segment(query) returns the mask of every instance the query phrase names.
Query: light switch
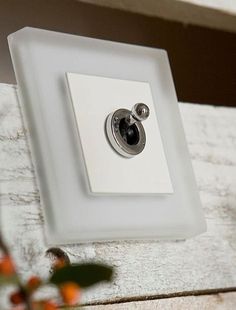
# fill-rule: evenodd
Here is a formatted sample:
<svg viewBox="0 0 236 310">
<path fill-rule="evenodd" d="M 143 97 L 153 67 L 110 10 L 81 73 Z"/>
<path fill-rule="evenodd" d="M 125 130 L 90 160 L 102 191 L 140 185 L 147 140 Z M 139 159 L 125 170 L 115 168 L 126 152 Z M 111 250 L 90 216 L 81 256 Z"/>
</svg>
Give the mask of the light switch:
<svg viewBox="0 0 236 310">
<path fill-rule="evenodd" d="M 130 239 L 183 239 L 203 232 L 206 228 L 205 222 L 184 134 L 167 53 L 159 49 L 113 42 L 30 28 L 24 28 L 9 36 L 9 44 L 18 86 L 19 99 L 28 133 L 32 156 L 40 192 L 40 199 L 45 215 L 46 236 L 50 245 L 79 242 Z M 141 122 L 145 134 L 144 145 L 132 152 L 126 147 L 123 154 L 119 148 L 123 143 L 112 144 L 112 136 L 108 137 L 109 116 L 121 109 L 130 112 L 138 103 L 144 103 L 148 108 L 150 116 Z M 122 131 L 122 136 L 125 141 L 126 134 Z M 131 115 L 137 120 L 136 114 Z"/>
<path fill-rule="evenodd" d="M 74 73 L 67 73 L 67 77 L 73 105 L 85 162 L 91 193 L 98 194 L 171 194 L 173 190 L 159 127 L 150 86 L 148 82 L 133 81 L 117 79 L 99 76 L 86 75 Z M 131 109 L 138 102 L 143 102 L 150 108 L 150 115 L 143 125 L 146 136 L 146 144 L 144 150 L 139 154 L 131 158 L 125 158 L 114 151 L 109 142 L 106 135 L 105 124 L 107 116 L 112 112 L 120 108 Z"/>
</svg>

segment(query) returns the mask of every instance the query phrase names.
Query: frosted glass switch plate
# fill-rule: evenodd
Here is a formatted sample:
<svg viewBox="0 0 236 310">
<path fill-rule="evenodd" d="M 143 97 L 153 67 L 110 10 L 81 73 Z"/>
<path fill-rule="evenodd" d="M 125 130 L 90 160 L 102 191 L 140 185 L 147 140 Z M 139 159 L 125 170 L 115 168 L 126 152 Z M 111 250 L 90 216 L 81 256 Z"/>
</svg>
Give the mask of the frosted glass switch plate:
<svg viewBox="0 0 236 310">
<path fill-rule="evenodd" d="M 165 193 L 172 193 L 173 191 L 163 147 L 149 83 L 145 82 L 124 80 L 95 76 L 72 73 L 67 73 L 67 77 L 82 147 L 90 188 L 92 193 L 150 194 Z M 104 128 L 105 121 L 109 113 L 121 108 L 131 109 L 136 102 L 143 102 L 147 104 L 150 110 L 150 116 L 144 123 L 147 141 L 143 152 L 132 158 L 128 159 L 117 154 L 112 148 L 108 142 Z"/>
<path fill-rule="evenodd" d="M 100 40 L 30 28 L 25 28 L 9 35 L 9 45 L 19 90 L 19 99 L 28 133 L 32 156 L 40 192 L 40 198 L 45 214 L 47 241 L 52 244 L 124 239 L 145 239 L 149 238 L 166 239 L 183 239 L 204 231 L 206 227 L 184 135 L 171 73 L 166 52 L 162 50 Z M 87 168 L 87 156 L 80 136 L 81 126 L 78 127 L 72 100 L 66 76 L 67 72 L 79 75 L 112 79 L 116 81 L 130 81 L 129 89 L 133 81 L 150 87 L 152 103 L 156 118 L 156 142 L 162 140 L 161 148 L 156 160 L 162 158 L 166 187 L 165 194 L 157 194 L 163 190 L 149 186 L 145 189 L 150 193 L 138 193 L 137 186 L 131 194 L 126 194 L 127 189 L 110 188 L 110 192 L 117 191 L 117 193 L 102 193 L 107 189 L 92 186 L 86 171 L 98 169 L 101 179 L 103 175 L 103 169 L 94 162 L 94 167 Z M 106 105 L 107 115 L 115 108 L 132 106 L 135 102 L 115 102 L 115 95 L 110 106 Z M 154 126 L 155 122 L 151 117 L 143 127 Z M 98 115 L 88 108 L 89 120 Z M 148 149 L 149 134 L 147 136 L 147 149 L 136 156 L 143 156 Z M 104 135 L 104 128 L 98 129 L 97 136 Z M 107 144 L 107 155 L 112 157 L 115 153 L 110 152 Z M 98 193 L 98 195 L 91 195 L 91 189 Z M 127 163 L 137 158 L 125 159 Z M 78 104 L 79 113 L 83 112 Z M 128 173 L 124 172 L 125 176 L 129 177 Z M 81 121 L 81 125 L 88 126 Z M 89 96 L 89 92 L 83 94 Z M 171 183 L 173 190 L 171 194 Z M 96 158 L 96 151 L 93 151 Z"/>
</svg>

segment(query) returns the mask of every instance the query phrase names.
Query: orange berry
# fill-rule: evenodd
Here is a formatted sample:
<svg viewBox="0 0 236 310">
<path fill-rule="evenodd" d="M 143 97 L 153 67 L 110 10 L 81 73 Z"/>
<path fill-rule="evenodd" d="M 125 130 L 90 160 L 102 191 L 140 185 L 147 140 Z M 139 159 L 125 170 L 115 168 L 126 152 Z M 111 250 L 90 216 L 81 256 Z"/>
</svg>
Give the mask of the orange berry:
<svg viewBox="0 0 236 310">
<path fill-rule="evenodd" d="M 49 301 L 45 301 L 47 302 L 44 302 L 42 309 L 45 310 L 54 310 L 58 309 L 57 305 L 53 302 Z"/>
<path fill-rule="evenodd" d="M 78 302 L 78 300 L 80 296 L 80 288 L 76 283 L 72 282 L 67 282 L 62 285 L 61 284 L 60 291 L 61 295 L 64 302 L 69 305 L 73 305 Z"/>
<path fill-rule="evenodd" d="M 40 278 L 36 276 L 32 276 L 28 281 L 27 283 L 27 287 L 32 291 L 36 290 L 41 284 L 42 282 Z"/>
<path fill-rule="evenodd" d="M 67 265 L 66 264 L 66 263 L 64 259 L 58 259 L 54 262 L 53 267 L 53 269 L 56 270 L 61 268 Z"/>
<path fill-rule="evenodd" d="M 15 267 L 10 256 L 6 256 L 1 259 L 0 260 L 0 273 L 2 273 L 4 275 L 9 276 L 14 274 L 15 272 Z"/>
<path fill-rule="evenodd" d="M 24 294 L 23 296 L 22 292 L 18 291 L 14 292 L 10 295 L 10 300 L 12 304 L 17 305 L 18 305 L 24 302 Z"/>
<path fill-rule="evenodd" d="M 31 305 L 33 310 L 57 310 L 58 308 L 56 304 L 54 302 L 50 301 L 33 301 Z"/>
</svg>

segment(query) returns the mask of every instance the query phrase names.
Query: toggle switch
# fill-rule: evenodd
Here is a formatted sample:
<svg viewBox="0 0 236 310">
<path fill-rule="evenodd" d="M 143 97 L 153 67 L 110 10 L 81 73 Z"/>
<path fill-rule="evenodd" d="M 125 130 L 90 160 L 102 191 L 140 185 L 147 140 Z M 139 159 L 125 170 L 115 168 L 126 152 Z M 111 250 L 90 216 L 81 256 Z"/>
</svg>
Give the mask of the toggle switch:
<svg viewBox="0 0 236 310">
<path fill-rule="evenodd" d="M 145 120 L 149 117 L 150 112 L 149 108 L 146 104 L 142 103 L 138 103 L 133 106 L 131 110 L 125 109 L 119 109 L 112 113 L 107 116 L 106 123 L 106 133 L 109 141 L 111 145 L 117 153 L 125 157 L 129 158 L 139 154 L 144 150 L 146 143 L 146 137 L 145 130 L 141 122 Z"/>
<path fill-rule="evenodd" d="M 206 228 L 196 184 L 186 143 L 167 53 L 162 50 L 59 33 L 26 27 L 12 34 L 8 38 L 19 90 L 19 99 L 26 122 L 30 139 L 30 144 L 45 215 L 47 241 L 54 245 L 81 242 L 110 241 L 128 239 L 184 239 L 204 231 Z M 117 113 L 119 118 L 114 126 L 119 134 L 112 135 L 112 127 Z M 120 135 L 120 141 L 125 148 L 120 147 L 115 140 L 116 135 Z M 110 145 L 112 141 L 115 143 L 115 152 Z M 106 127 L 110 130 L 110 141 Z M 140 150 L 135 149 L 140 142 Z"/>
<path fill-rule="evenodd" d="M 173 194 L 173 189 L 169 173 L 168 166 L 161 138 L 160 131 L 150 85 L 146 82 L 116 79 L 98 76 L 94 76 L 68 72 L 67 77 L 77 126 L 87 172 L 90 193 L 95 194 L 119 194 L 117 195 L 126 194 Z"/>
</svg>

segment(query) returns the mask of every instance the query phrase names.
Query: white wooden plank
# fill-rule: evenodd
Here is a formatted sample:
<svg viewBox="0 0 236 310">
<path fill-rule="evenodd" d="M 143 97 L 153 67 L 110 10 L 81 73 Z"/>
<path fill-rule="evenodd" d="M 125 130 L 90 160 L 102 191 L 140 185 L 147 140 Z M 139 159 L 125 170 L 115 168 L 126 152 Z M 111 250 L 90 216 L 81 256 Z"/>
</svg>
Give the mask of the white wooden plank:
<svg viewBox="0 0 236 310">
<path fill-rule="evenodd" d="M 236 292 L 231 293 L 222 293 L 214 295 L 192 296 L 171 298 L 155 300 L 148 301 L 132 302 L 118 304 L 95 306 L 83 307 L 79 309 L 86 310 L 140 310 L 168 310 L 172 309 L 177 310 L 200 310 L 235 310 L 236 306 Z"/>
<path fill-rule="evenodd" d="M 85 245 L 76 245 L 63 247 L 73 261 L 94 260 L 104 261 L 116 267 L 116 275 L 113 283 L 90 289 L 83 294 L 83 302 L 89 303 L 94 302 L 111 301 L 138 296 L 149 296 L 162 294 L 236 286 L 236 196 L 235 192 L 236 178 L 236 109 L 230 108 L 218 108 L 187 104 L 180 104 L 188 143 L 208 225 L 208 232 L 196 238 L 180 242 L 157 242 L 159 241 L 96 243 Z M 1 227 L 8 242 L 22 274 L 24 278 L 34 273 L 46 276 L 49 270 L 49 261 L 45 257 L 45 251 L 48 247 L 45 243 L 43 232 L 43 218 L 39 202 L 39 194 L 37 188 L 17 102 L 15 86 L 0 84 L 0 167 L 2 218 Z"/>
<path fill-rule="evenodd" d="M 117 1 L 109 0 L 78 0 L 80 1 L 113 8 L 136 13 L 158 17 L 169 20 L 176 21 L 186 24 L 197 25 L 202 26 L 235 32 L 236 30 L 236 2 L 233 0 L 226 0 L 222 1 L 216 0 L 160 0 L 141 0 L 137 1 L 129 0 L 121 0 Z"/>
</svg>

